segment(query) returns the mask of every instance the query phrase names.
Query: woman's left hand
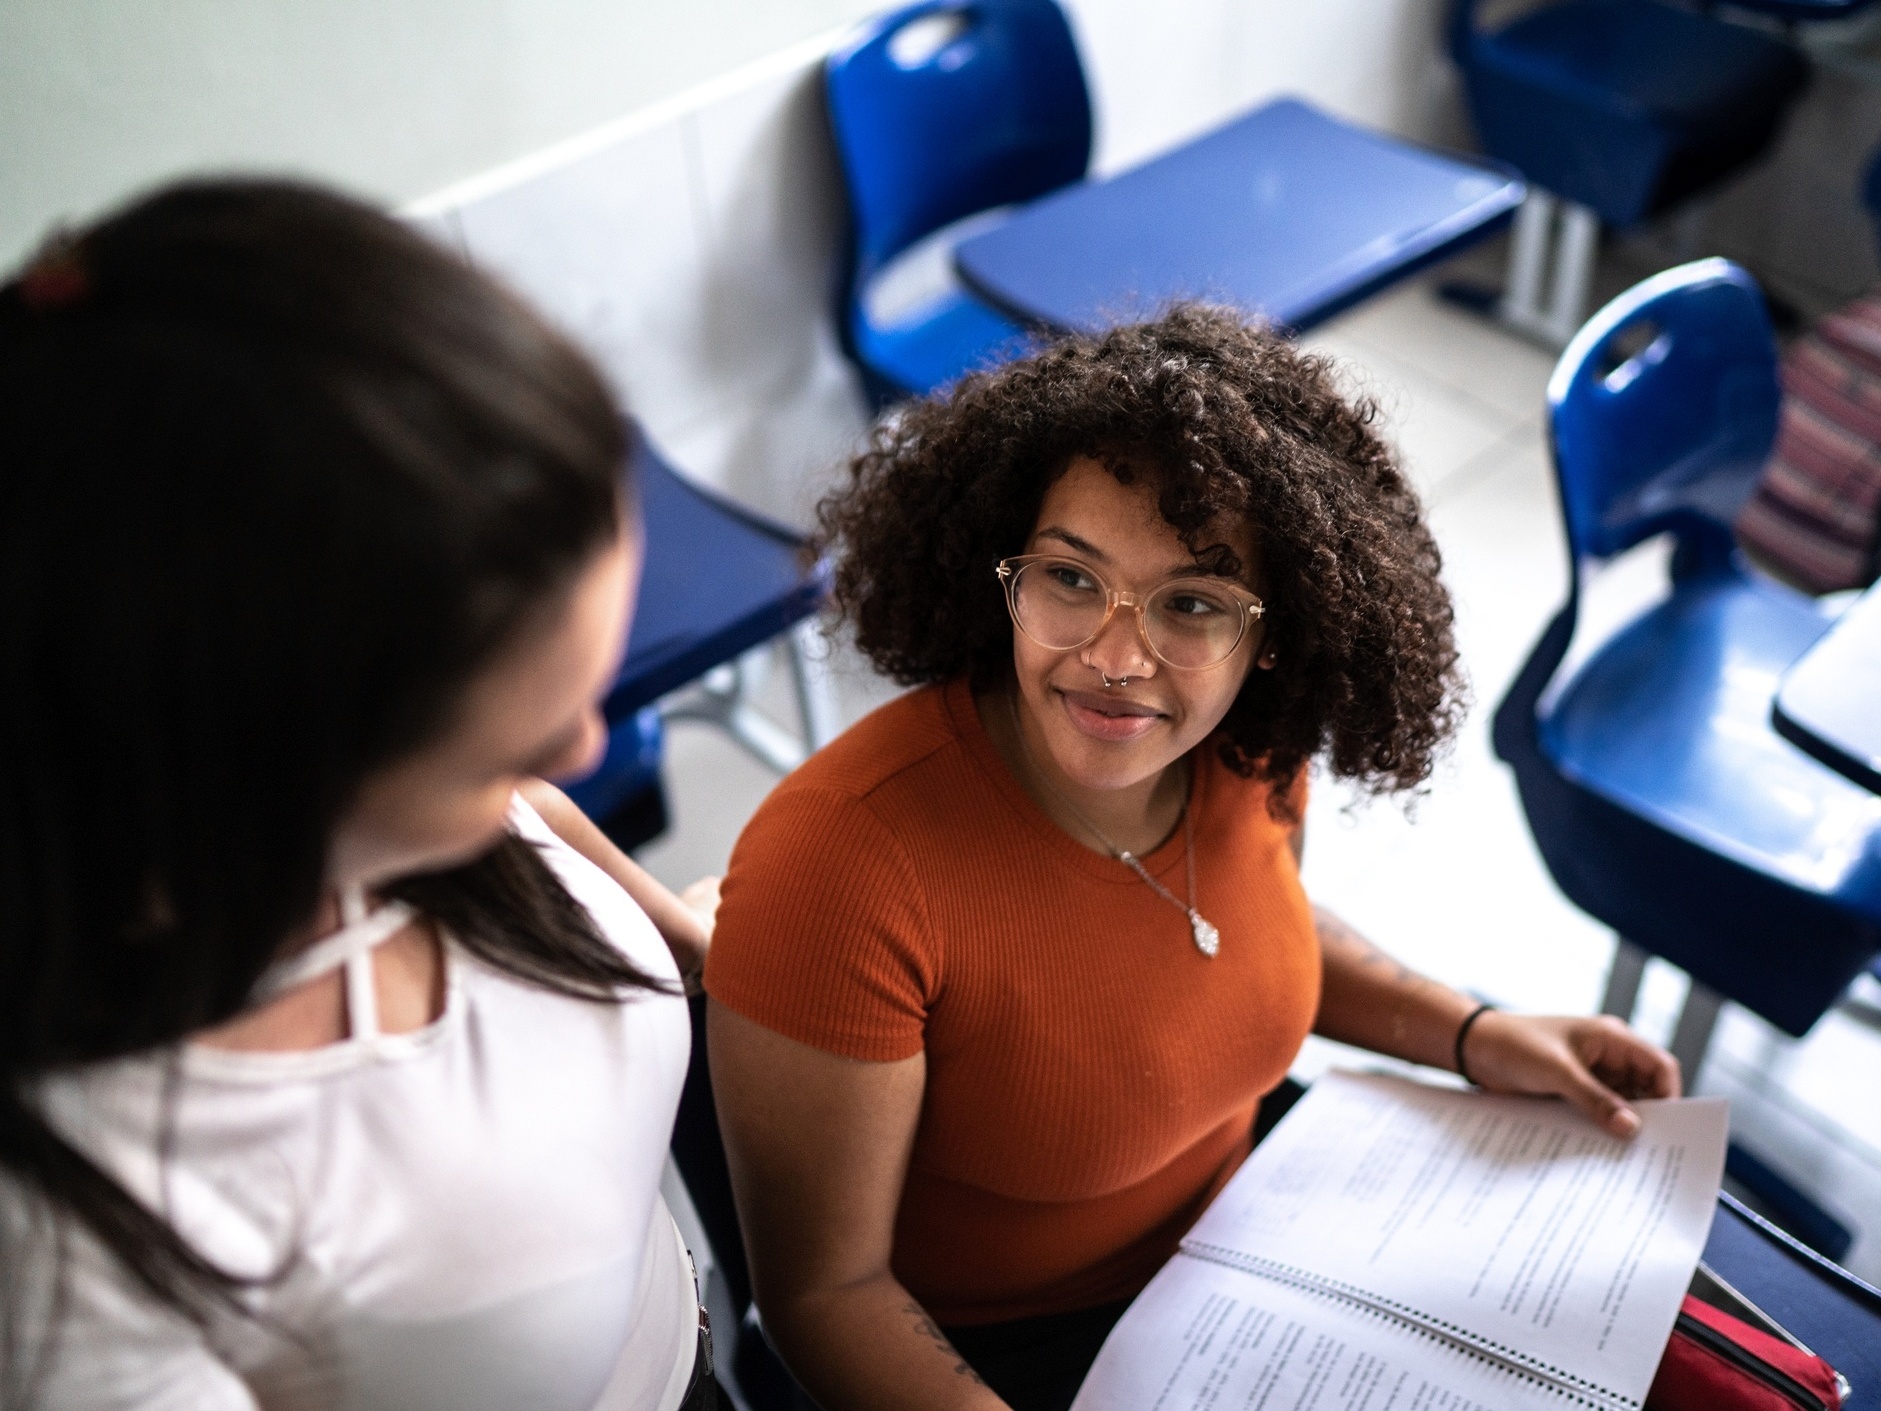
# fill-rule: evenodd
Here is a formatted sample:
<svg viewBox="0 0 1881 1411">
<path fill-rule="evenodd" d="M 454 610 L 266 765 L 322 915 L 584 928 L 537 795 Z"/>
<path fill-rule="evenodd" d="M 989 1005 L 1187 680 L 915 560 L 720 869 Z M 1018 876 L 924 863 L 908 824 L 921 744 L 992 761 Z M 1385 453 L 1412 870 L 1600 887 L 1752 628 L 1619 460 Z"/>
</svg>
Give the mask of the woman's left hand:
<svg viewBox="0 0 1881 1411">
<path fill-rule="evenodd" d="M 702 992 L 702 976 L 714 929 L 720 898 L 720 877 L 706 876 L 695 881 L 676 895 L 684 910 L 662 930 L 680 970 L 688 996 Z"/>
<path fill-rule="evenodd" d="M 659 931 L 675 961 L 686 995 L 701 994 L 703 971 L 714 928 L 719 901 L 719 877 L 702 877 L 676 895 L 626 855 L 555 786 L 541 780 L 528 780 L 518 791 L 559 837 L 599 867 L 637 903 Z"/>
<path fill-rule="evenodd" d="M 1640 1117 L 1628 1104 L 1629 1099 L 1679 1097 L 1682 1081 L 1676 1059 L 1611 1016 L 1525 1016 L 1493 1010 L 1482 1013 L 1466 1034 L 1462 1058 L 1469 1079 L 1490 1092 L 1562 1096 L 1616 1137 L 1630 1137 L 1640 1128 Z"/>
</svg>

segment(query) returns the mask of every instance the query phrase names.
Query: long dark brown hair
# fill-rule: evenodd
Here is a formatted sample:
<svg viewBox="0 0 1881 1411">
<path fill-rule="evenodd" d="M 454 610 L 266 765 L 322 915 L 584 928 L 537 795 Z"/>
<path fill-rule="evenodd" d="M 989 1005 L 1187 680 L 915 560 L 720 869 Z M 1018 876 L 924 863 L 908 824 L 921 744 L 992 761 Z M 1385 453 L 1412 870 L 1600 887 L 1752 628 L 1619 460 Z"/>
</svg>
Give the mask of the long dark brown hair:
<svg viewBox="0 0 1881 1411">
<path fill-rule="evenodd" d="M 36 1214 L 0 1224 L 0 1292 L 16 1310 L 46 1244 L 17 1242 L 77 1222 L 157 1298 L 195 1318 L 237 1302 L 238 1287 L 43 1117 L 35 1084 L 61 1069 L 164 1047 L 239 1012 L 284 939 L 316 911 L 330 837 L 367 776 L 438 736 L 472 675 L 548 610 L 616 531 L 623 509 L 624 424 L 601 379 L 582 354 L 489 280 L 373 208 L 303 185 L 215 180 L 171 187 L 51 246 L 0 293 L 0 1173 Z M 470 864 L 389 889 L 433 915 L 482 960 L 534 983 L 602 1003 L 653 983 L 604 940 L 532 848 L 512 837 Z M 20 1375 L 19 1348 L 0 1347 L 6 1371 Z"/>
</svg>

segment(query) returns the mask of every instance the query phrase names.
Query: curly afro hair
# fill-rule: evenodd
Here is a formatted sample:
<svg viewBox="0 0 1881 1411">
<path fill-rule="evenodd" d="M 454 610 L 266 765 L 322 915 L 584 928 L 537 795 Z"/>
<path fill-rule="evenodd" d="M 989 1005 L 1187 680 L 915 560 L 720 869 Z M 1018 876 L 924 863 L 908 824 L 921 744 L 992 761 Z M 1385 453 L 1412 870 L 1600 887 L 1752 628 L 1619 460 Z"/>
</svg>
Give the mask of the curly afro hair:
<svg viewBox="0 0 1881 1411">
<path fill-rule="evenodd" d="M 841 487 L 819 503 L 816 547 L 837 549 L 833 602 L 876 667 L 906 685 L 966 677 L 983 689 L 1010 676 L 1013 632 L 994 563 L 1025 548 L 1047 487 L 1079 456 L 1100 460 L 1125 484 L 1141 476 L 1156 486 L 1160 512 L 1193 552 L 1217 517 L 1242 517 L 1253 527 L 1269 604 L 1266 641 L 1278 666 L 1251 672 L 1217 733 L 1223 761 L 1238 773 L 1269 781 L 1275 805 L 1306 763 L 1323 752 L 1333 773 L 1378 794 L 1419 786 L 1462 713 L 1462 693 L 1449 596 L 1439 579 L 1440 557 L 1405 474 L 1373 428 L 1375 405 L 1342 397 L 1328 359 L 1307 354 L 1230 310 L 1186 303 L 1155 320 L 1092 337 L 1068 337 L 1021 361 L 966 377 L 947 397 L 910 403 L 880 423 Z M 1210 568 L 1239 573 L 1233 553 L 1214 545 Z"/>
</svg>

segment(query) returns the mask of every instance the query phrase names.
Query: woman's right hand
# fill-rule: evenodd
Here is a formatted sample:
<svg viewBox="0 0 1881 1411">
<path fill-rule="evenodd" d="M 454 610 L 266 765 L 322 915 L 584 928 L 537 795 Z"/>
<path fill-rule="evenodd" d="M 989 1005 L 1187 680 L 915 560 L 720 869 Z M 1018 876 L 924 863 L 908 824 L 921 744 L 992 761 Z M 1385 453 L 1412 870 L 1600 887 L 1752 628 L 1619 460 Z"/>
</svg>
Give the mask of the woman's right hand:
<svg viewBox="0 0 1881 1411">
<path fill-rule="evenodd" d="M 1005 1411 L 1005 1405 L 980 1379 L 890 1270 L 894 1225 L 925 1090 L 925 1055 L 893 1062 L 865 1062 L 838 1057 L 784 1037 L 711 1000 L 707 1009 L 710 1069 L 764 1329 L 806 1391 L 827 1411 Z"/>
<path fill-rule="evenodd" d="M 1676 1098 L 1682 1093 L 1679 1065 L 1671 1055 L 1611 1016 L 1532 1016 L 1490 1011 L 1483 1013 L 1467 1035 L 1465 1055 L 1469 1078 L 1487 1091 L 1560 1096 L 1616 1137 L 1629 1138 L 1639 1130 L 1641 1120 L 1627 1099 Z"/>
</svg>

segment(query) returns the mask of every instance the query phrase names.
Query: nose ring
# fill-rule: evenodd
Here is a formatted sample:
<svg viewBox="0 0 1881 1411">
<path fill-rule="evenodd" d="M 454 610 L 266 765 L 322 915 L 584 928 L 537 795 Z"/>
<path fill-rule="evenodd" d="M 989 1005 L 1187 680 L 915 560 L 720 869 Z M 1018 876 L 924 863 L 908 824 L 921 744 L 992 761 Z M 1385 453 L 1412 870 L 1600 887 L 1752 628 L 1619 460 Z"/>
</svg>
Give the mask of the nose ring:
<svg viewBox="0 0 1881 1411">
<path fill-rule="evenodd" d="M 1131 678 L 1127 675 L 1113 680 L 1100 671 L 1100 675 L 1104 688 L 1111 689 L 1127 685 Z"/>
</svg>

